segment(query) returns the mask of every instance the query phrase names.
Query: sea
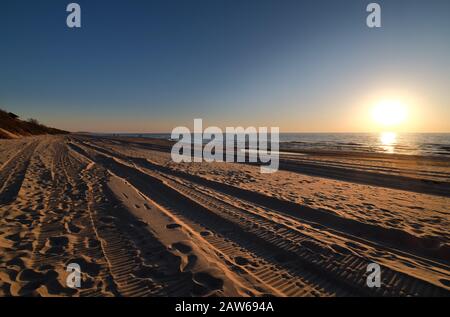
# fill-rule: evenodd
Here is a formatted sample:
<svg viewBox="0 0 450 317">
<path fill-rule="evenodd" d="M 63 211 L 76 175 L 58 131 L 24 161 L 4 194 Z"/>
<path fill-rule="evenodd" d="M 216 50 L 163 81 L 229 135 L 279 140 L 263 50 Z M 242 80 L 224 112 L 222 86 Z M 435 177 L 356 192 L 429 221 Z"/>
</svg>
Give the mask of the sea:
<svg viewBox="0 0 450 317">
<path fill-rule="evenodd" d="M 448 156 L 450 159 L 450 133 L 404 133 L 384 132 L 382 133 L 280 133 L 279 137 L 280 149 L 297 151 L 308 150 L 322 150 L 345 151 L 385 153 L 415 155 L 436 156 Z M 134 137 L 154 138 L 165 139 L 171 139 L 170 133 L 119 133 L 107 135 Z M 204 139 L 204 144 L 210 140 Z"/>
</svg>

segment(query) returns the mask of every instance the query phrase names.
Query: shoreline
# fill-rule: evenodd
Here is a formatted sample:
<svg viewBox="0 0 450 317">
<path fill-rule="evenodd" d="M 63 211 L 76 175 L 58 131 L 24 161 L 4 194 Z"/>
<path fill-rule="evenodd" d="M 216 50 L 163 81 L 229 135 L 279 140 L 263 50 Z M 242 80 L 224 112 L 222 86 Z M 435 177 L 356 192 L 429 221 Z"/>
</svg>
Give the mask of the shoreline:
<svg viewBox="0 0 450 317">
<path fill-rule="evenodd" d="M 426 193 L 441 196 L 450 197 L 450 162 L 444 157 L 435 157 L 416 155 L 338 151 L 296 151 L 294 155 L 289 152 L 284 153 L 284 149 L 280 147 L 280 169 L 295 172 L 303 173 L 313 176 L 335 178 L 346 181 L 357 182 L 363 184 L 399 189 L 411 190 L 420 193 Z M 106 137 L 106 139 L 117 140 L 146 149 L 169 153 L 175 141 L 165 140 L 156 138 L 122 137 Z M 247 162 L 243 164 L 254 164 Z M 95 136 L 94 138 L 104 138 Z M 299 156 L 295 154 L 304 154 Z"/>
</svg>

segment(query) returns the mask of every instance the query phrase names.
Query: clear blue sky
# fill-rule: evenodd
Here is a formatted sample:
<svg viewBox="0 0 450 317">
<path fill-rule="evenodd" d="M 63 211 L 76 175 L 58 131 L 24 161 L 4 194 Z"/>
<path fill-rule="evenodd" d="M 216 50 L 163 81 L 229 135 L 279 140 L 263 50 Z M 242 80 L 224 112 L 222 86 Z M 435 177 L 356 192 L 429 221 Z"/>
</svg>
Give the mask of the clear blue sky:
<svg viewBox="0 0 450 317">
<path fill-rule="evenodd" d="M 17 113 L 26 118 L 34 117 L 49 125 L 74 131 L 137 132 L 166 132 L 178 125 L 189 125 L 195 117 L 205 118 L 207 125 L 227 125 L 280 126 L 282 131 L 366 131 L 365 115 L 369 102 L 385 95 L 413 100 L 416 118 L 410 129 L 418 131 L 450 131 L 450 0 L 402 0 L 378 1 L 382 7 L 382 29 L 370 29 L 365 26 L 367 1 L 355 0 L 330 1 L 270 0 L 108 0 L 79 0 L 82 10 L 82 29 L 66 28 L 66 5 L 72 1 L 31 1 L 1 0 L 0 7 L 0 107 Z"/>
</svg>

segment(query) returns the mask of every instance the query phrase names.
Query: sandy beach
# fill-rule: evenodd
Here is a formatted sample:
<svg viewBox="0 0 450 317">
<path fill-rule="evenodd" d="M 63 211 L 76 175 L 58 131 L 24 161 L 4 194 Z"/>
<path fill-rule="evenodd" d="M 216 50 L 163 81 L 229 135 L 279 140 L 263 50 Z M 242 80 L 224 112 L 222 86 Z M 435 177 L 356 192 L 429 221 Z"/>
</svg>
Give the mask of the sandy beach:
<svg viewBox="0 0 450 317">
<path fill-rule="evenodd" d="M 135 138 L 68 135 L 30 137 L 14 140 L 0 140 L 0 296 L 395 296 L 448 296 L 450 292 L 450 235 L 448 231 L 450 218 L 450 164 L 449 160 L 393 155 L 319 152 L 282 156 L 278 173 L 261 175 L 258 166 L 234 163 L 175 163 L 171 161 L 169 141 Z M 82 286 L 75 290 L 66 286 L 66 265 L 78 262 L 82 271 Z M 366 286 L 367 265 L 372 262 L 381 264 L 382 288 L 370 288 Z"/>
</svg>

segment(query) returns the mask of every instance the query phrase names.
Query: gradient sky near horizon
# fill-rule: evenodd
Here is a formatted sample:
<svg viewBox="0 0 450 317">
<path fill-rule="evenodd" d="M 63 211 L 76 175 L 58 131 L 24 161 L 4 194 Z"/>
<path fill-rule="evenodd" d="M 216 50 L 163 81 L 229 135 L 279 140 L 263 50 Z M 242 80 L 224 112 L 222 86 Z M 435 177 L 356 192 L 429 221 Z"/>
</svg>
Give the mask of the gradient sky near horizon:
<svg viewBox="0 0 450 317">
<path fill-rule="evenodd" d="M 82 29 L 69 29 L 66 25 L 66 5 L 72 1 L 51 0 L 43 1 L 2 0 L 0 6 L 0 107 L 16 113 L 25 118 L 33 117 L 48 125 L 72 131 L 115 132 L 169 132 L 176 126 L 192 126 L 193 118 L 203 118 L 206 126 L 279 126 L 282 132 L 371 132 L 379 129 L 370 119 L 370 109 L 379 99 L 402 99 L 408 107 L 408 118 L 398 130 L 413 132 L 450 132 L 450 0 L 406 0 L 376 1 L 382 6 L 382 29 L 369 29 L 366 25 L 366 5 L 372 1 L 352 0 L 341 1 L 259 0 L 163 0 L 159 1 L 129 0 L 78 0 L 82 10 Z"/>
</svg>

